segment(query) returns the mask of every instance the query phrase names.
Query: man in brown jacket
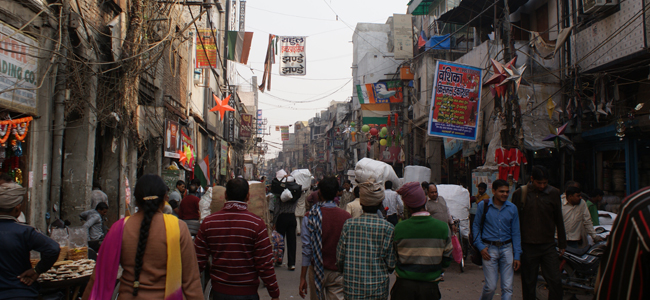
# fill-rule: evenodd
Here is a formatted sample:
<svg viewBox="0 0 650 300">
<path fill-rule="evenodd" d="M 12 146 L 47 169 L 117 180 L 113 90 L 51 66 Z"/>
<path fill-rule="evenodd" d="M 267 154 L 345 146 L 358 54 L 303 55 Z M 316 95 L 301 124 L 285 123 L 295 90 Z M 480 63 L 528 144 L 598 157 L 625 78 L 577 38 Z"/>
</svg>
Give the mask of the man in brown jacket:
<svg viewBox="0 0 650 300">
<path fill-rule="evenodd" d="M 560 191 L 556 188 L 548 185 L 549 174 L 547 169 L 541 166 L 534 166 L 529 183 L 513 193 L 512 201 L 518 208 L 523 253 L 521 257 L 521 271 L 523 300 L 535 300 L 538 271 L 541 264 L 542 274 L 549 287 L 549 299 L 562 299 L 563 293 L 560 277 L 559 261 L 556 246 L 560 249 L 562 255 L 566 248 L 566 238 L 564 226 Z M 558 238 L 557 245 L 555 239 L 556 229 Z"/>
</svg>

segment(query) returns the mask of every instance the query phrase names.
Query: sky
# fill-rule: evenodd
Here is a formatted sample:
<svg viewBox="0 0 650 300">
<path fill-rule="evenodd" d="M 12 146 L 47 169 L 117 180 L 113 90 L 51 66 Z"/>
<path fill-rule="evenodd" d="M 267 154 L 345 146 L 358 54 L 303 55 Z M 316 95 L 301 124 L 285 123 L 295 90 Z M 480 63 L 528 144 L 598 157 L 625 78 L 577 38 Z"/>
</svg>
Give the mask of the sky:
<svg viewBox="0 0 650 300">
<path fill-rule="evenodd" d="M 236 82 L 241 85 L 247 84 L 253 76 L 257 76 L 258 84 L 261 83 L 269 33 L 281 36 L 306 36 L 306 76 L 279 76 L 278 71 L 279 67 L 277 63 L 272 67 L 271 90 L 259 94 L 259 106 L 271 129 L 271 135 L 264 137 L 269 146 L 269 151 L 265 156 L 267 160 L 276 156 L 281 149 L 280 132 L 275 131 L 275 125 L 291 125 L 298 121 L 307 121 L 321 111 L 327 108 L 331 101 L 349 101 L 353 91 L 352 76 L 352 37 L 357 23 L 384 23 L 393 13 L 406 14 L 408 0 L 247 0 L 246 5 L 245 31 L 254 32 L 248 65 L 237 64 L 239 75 Z M 292 101 L 312 101 L 307 103 L 292 103 Z"/>
</svg>

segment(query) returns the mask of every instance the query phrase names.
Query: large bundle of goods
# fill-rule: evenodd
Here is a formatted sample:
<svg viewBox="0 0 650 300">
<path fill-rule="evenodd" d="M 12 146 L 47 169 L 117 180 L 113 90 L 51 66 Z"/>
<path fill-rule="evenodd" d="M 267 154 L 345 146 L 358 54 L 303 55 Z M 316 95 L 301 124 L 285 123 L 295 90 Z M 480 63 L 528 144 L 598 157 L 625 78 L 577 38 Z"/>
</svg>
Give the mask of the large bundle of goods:
<svg viewBox="0 0 650 300">
<path fill-rule="evenodd" d="M 383 185 L 385 181 L 391 181 L 393 184 L 393 189 L 399 189 L 401 183 L 398 177 L 392 167 L 386 163 L 368 158 L 363 158 L 356 164 L 355 169 L 355 180 L 360 183 L 371 181 L 378 183 Z"/>
<path fill-rule="evenodd" d="M 425 167 L 421 166 L 406 166 L 404 172 L 404 178 L 403 178 L 405 183 L 412 182 L 424 182 L 422 181 L 430 182 L 431 172 L 430 168 Z"/>
<path fill-rule="evenodd" d="M 450 212 L 454 219 L 460 219 L 459 227 L 462 236 L 469 236 L 469 220 L 470 198 L 470 194 L 468 190 L 461 186 L 448 184 L 441 184 L 437 186 L 439 196 L 442 196 L 446 202 Z"/>
</svg>

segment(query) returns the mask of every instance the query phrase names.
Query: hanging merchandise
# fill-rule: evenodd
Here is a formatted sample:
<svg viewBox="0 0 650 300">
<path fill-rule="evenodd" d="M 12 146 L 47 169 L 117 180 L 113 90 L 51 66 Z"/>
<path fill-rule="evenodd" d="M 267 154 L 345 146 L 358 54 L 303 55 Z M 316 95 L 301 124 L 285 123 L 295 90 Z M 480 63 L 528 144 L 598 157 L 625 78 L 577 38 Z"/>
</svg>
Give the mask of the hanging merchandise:
<svg viewBox="0 0 650 300">
<path fill-rule="evenodd" d="M 12 140 L 12 149 L 14 152 L 14 156 L 17 157 L 21 157 L 23 153 L 22 148 L 22 143 L 18 141 L 14 140 Z"/>
<path fill-rule="evenodd" d="M 366 133 L 370 131 L 370 127 L 368 125 L 364 125 L 361 127 L 361 131 Z"/>
<path fill-rule="evenodd" d="M 510 151 L 502 147 L 501 147 L 495 150 L 495 162 L 497 163 L 498 169 L 498 179 L 507 180 L 508 176 L 510 172 Z"/>
<path fill-rule="evenodd" d="M 526 165 L 527 163 L 526 157 L 525 157 L 524 153 L 517 148 L 511 148 L 509 151 L 509 161 L 510 169 L 509 174 L 513 176 L 512 177 L 514 181 L 518 181 L 522 164 Z"/>
<path fill-rule="evenodd" d="M 11 132 L 15 137 L 18 141 L 23 141 L 27 135 L 28 131 L 29 123 L 34 119 L 31 117 L 22 118 L 11 120 L 0 121 L 0 143 L 5 144 L 9 138 Z"/>
</svg>

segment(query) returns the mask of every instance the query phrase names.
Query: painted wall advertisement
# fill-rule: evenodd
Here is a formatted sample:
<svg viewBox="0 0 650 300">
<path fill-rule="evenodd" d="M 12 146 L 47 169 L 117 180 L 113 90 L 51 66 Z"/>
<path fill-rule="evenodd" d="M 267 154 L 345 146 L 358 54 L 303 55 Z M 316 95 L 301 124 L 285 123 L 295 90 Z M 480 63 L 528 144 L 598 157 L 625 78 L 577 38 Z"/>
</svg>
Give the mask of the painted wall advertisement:
<svg viewBox="0 0 650 300">
<path fill-rule="evenodd" d="M 306 41 L 306 37 L 302 36 L 284 36 L 280 38 L 280 61 L 279 66 L 280 68 L 279 73 L 283 76 L 302 76 L 306 75 L 306 54 L 305 49 Z"/>
<path fill-rule="evenodd" d="M 225 140 L 221 140 L 220 162 L 220 175 L 227 175 L 227 164 L 228 148 L 228 144 Z"/>
<path fill-rule="evenodd" d="M 482 70 L 474 67 L 442 61 L 438 61 L 436 67 L 436 75 L 434 79 L 434 89 L 432 95 L 431 107 L 428 125 L 428 134 L 432 136 L 437 136 L 475 141 L 477 136 L 477 130 L 479 122 L 479 115 L 482 75 Z"/>
<path fill-rule="evenodd" d="M 284 141 L 289 141 L 289 127 L 287 126 L 280 126 L 281 136 L 281 140 Z"/>
<path fill-rule="evenodd" d="M 180 149 L 180 142 L 181 140 L 179 134 L 179 127 L 177 122 L 169 120 L 165 120 L 165 133 L 166 131 L 165 140 L 164 157 L 173 158 L 180 158 L 180 154 L 176 152 Z"/>
<path fill-rule="evenodd" d="M 208 29 L 199 29 L 197 34 L 196 43 L 196 64 L 195 68 L 201 69 L 218 68 L 218 59 L 216 42 L 215 37 L 218 36 Z"/>
<path fill-rule="evenodd" d="M 251 138 L 253 119 L 253 115 L 249 114 L 241 114 L 241 123 L 240 132 L 239 136 L 243 138 Z"/>
<path fill-rule="evenodd" d="M 0 107 L 17 110 L 24 113 L 37 114 L 36 102 L 37 88 L 40 79 L 37 78 L 38 60 L 38 42 L 34 39 L 18 32 L 12 27 L 4 23 L 0 22 L 0 91 L 4 91 L 0 96 Z"/>
</svg>

